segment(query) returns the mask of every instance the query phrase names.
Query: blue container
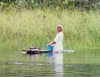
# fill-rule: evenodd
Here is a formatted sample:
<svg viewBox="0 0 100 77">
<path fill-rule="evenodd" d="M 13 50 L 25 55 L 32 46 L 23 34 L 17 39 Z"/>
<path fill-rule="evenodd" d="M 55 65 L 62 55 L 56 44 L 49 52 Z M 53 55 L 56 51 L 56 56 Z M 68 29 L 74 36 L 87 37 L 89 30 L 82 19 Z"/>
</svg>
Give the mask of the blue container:
<svg viewBox="0 0 100 77">
<path fill-rule="evenodd" d="M 49 51 L 53 51 L 53 46 L 47 46 L 47 48 Z"/>
</svg>

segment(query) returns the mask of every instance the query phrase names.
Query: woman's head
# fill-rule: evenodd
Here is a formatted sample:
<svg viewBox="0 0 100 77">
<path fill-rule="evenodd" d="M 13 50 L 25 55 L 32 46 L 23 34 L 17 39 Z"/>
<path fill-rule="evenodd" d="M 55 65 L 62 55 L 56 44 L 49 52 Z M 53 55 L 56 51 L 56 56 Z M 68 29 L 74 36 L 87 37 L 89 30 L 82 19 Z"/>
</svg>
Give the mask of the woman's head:
<svg viewBox="0 0 100 77">
<path fill-rule="evenodd" d="M 57 31 L 58 33 L 62 31 L 62 25 L 58 24 L 60 25 L 57 25 Z"/>
</svg>

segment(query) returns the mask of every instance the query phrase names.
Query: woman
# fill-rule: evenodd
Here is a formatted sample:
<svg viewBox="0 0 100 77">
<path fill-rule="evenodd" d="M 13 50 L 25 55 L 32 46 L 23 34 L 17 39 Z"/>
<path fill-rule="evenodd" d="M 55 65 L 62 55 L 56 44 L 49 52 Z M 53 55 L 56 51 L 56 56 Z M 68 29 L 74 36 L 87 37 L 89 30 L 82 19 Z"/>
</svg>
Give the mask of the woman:
<svg viewBox="0 0 100 77">
<path fill-rule="evenodd" d="M 61 25 L 57 25 L 57 30 L 58 34 L 57 32 L 55 39 L 54 38 L 53 42 L 52 42 L 47 45 L 54 45 L 54 47 L 53 52 L 56 53 L 62 53 L 63 47 L 62 42 L 63 44 L 63 37 L 62 26 Z"/>
</svg>

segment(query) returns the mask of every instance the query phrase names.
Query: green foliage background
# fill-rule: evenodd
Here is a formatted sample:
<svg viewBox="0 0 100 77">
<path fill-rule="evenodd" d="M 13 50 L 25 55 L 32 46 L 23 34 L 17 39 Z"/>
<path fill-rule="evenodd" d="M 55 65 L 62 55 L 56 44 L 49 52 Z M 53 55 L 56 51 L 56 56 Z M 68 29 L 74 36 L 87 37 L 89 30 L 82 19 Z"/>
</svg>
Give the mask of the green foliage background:
<svg viewBox="0 0 100 77">
<path fill-rule="evenodd" d="M 64 33 L 64 49 L 100 49 L 100 10 L 94 7 L 93 6 L 91 10 L 91 5 L 94 4 L 95 4 L 99 1 L 98 0 L 92 1 L 94 0 L 87 0 L 89 1 L 87 5 L 81 3 L 84 3 L 84 0 L 56 0 L 56 2 L 52 0 L 49 1 L 45 0 L 42 1 L 38 0 L 36 0 L 40 2 L 33 2 L 29 0 L 22 0 L 26 2 L 23 2 L 19 3 L 19 0 L 1 0 L 0 5 L 0 50 L 19 50 L 26 49 L 34 45 L 37 46 L 38 46 L 44 49 L 47 44 L 53 40 L 56 34 L 56 28 L 57 24 L 62 24 Z M 93 9 L 94 8 L 96 9 Z"/>
<path fill-rule="evenodd" d="M 6 3 L 6 8 L 9 6 L 13 6 L 13 8 L 15 4 L 18 8 L 19 5 L 19 8 L 29 8 L 27 9 L 31 8 L 34 9 L 38 7 L 42 8 L 45 7 L 51 7 L 49 8 L 54 7 L 52 8 L 58 7 L 62 9 L 73 9 L 77 8 L 75 9 L 85 10 L 98 9 L 96 8 L 100 9 L 100 1 L 98 0 L 1 0 L 0 2 L 4 2 L 4 4 L 5 2 L 4 7 Z"/>
</svg>

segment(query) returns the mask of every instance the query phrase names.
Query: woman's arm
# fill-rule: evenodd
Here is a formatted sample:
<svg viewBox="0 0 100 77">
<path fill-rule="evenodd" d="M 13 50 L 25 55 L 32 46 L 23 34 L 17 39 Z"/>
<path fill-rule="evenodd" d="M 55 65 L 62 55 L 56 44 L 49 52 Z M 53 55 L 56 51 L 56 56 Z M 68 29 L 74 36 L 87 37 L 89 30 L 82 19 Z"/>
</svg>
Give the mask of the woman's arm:
<svg viewBox="0 0 100 77">
<path fill-rule="evenodd" d="M 47 45 L 52 45 L 56 43 L 55 41 L 52 42 Z"/>
</svg>

